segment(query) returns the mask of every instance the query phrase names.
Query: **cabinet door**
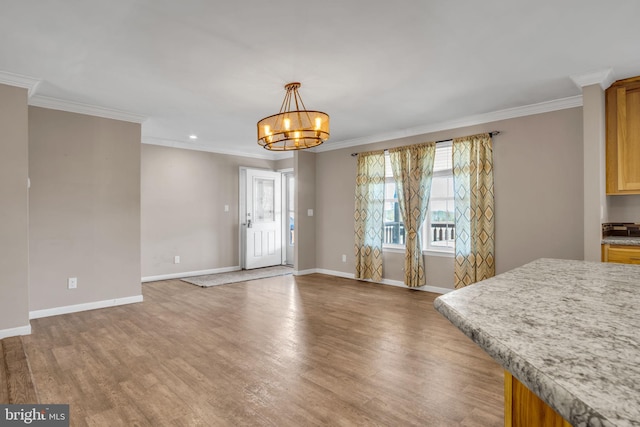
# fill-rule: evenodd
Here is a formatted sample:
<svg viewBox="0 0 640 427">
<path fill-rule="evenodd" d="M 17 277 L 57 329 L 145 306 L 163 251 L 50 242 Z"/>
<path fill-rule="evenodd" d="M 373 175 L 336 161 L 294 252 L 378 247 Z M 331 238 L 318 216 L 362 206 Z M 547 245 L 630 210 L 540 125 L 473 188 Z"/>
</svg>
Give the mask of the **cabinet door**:
<svg viewBox="0 0 640 427">
<path fill-rule="evenodd" d="M 640 264 L 640 246 L 607 245 L 603 245 L 603 261 L 606 262 L 633 264 Z"/>
<path fill-rule="evenodd" d="M 618 126 L 617 130 L 618 150 L 618 189 L 624 191 L 640 191 L 640 86 L 633 89 L 622 87 L 617 89 L 617 106 Z"/>
<path fill-rule="evenodd" d="M 640 76 L 614 82 L 606 91 L 606 194 L 640 194 Z"/>
<path fill-rule="evenodd" d="M 504 374 L 505 414 L 505 427 L 571 427 L 571 424 L 565 420 L 556 412 L 536 395 L 507 371 L 505 369 Z"/>
</svg>

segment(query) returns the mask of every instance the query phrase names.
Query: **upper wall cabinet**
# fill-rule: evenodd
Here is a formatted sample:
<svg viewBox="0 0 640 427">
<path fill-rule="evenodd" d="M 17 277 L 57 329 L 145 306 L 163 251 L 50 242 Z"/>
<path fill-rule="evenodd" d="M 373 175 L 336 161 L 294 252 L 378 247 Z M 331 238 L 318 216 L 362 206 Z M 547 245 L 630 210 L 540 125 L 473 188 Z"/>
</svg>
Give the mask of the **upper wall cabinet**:
<svg viewBox="0 0 640 427">
<path fill-rule="evenodd" d="M 606 194 L 640 194 L 640 76 L 617 81 L 606 90 Z"/>
</svg>

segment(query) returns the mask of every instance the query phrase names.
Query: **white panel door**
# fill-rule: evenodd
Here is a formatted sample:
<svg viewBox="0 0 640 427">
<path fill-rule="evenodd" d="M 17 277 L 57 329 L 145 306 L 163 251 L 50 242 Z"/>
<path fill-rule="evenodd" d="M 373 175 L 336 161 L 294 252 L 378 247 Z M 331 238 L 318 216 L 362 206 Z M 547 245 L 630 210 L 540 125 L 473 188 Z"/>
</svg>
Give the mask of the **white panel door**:
<svg viewBox="0 0 640 427">
<path fill-rule="evenodd" d="M 244 269 L 251 269 L 282 264 L 282 239 L 281 174 L 277 172 L 251 169 L 247 169 L 245 182 L 246 208 L 246 217 L 243 222 L 245 241 L 243 245 L 245 249 L 244 258 Z"/>
</svg>

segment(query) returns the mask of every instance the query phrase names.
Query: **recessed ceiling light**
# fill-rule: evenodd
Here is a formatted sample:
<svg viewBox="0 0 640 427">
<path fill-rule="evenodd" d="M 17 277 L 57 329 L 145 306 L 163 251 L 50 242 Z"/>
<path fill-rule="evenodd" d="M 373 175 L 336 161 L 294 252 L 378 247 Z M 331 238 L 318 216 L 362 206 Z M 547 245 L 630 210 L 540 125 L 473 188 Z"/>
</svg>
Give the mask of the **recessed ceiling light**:
<svg viewBox="0 0 640 427">
<path fill-rule="evenodd" d="M 189 135 L 189 137 L 191 140 L 195 140 L 198 139 L 198 136 L 194 134 L 190 134 L 192 135 Z"/>
</svg>

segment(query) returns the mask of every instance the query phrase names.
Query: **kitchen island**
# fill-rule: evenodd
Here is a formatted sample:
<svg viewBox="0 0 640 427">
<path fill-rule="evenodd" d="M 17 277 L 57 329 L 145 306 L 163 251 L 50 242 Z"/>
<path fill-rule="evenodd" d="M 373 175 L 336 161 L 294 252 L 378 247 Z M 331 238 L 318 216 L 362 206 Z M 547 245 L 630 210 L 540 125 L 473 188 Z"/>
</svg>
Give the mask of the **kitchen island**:
<svg viewBox="0 0 640 427">
<path fill-rule="evenodd" d="M 516 379 L 573 426 L 640 426 L 640 266 L 565 260 L 541 259 L 511 271 L 439 297 L 434 301 L 435 308 L 505 368 L 505 377 Z M 505 390 L 505 397 L 512 399 L 509 385 Z"/>
</svg>

